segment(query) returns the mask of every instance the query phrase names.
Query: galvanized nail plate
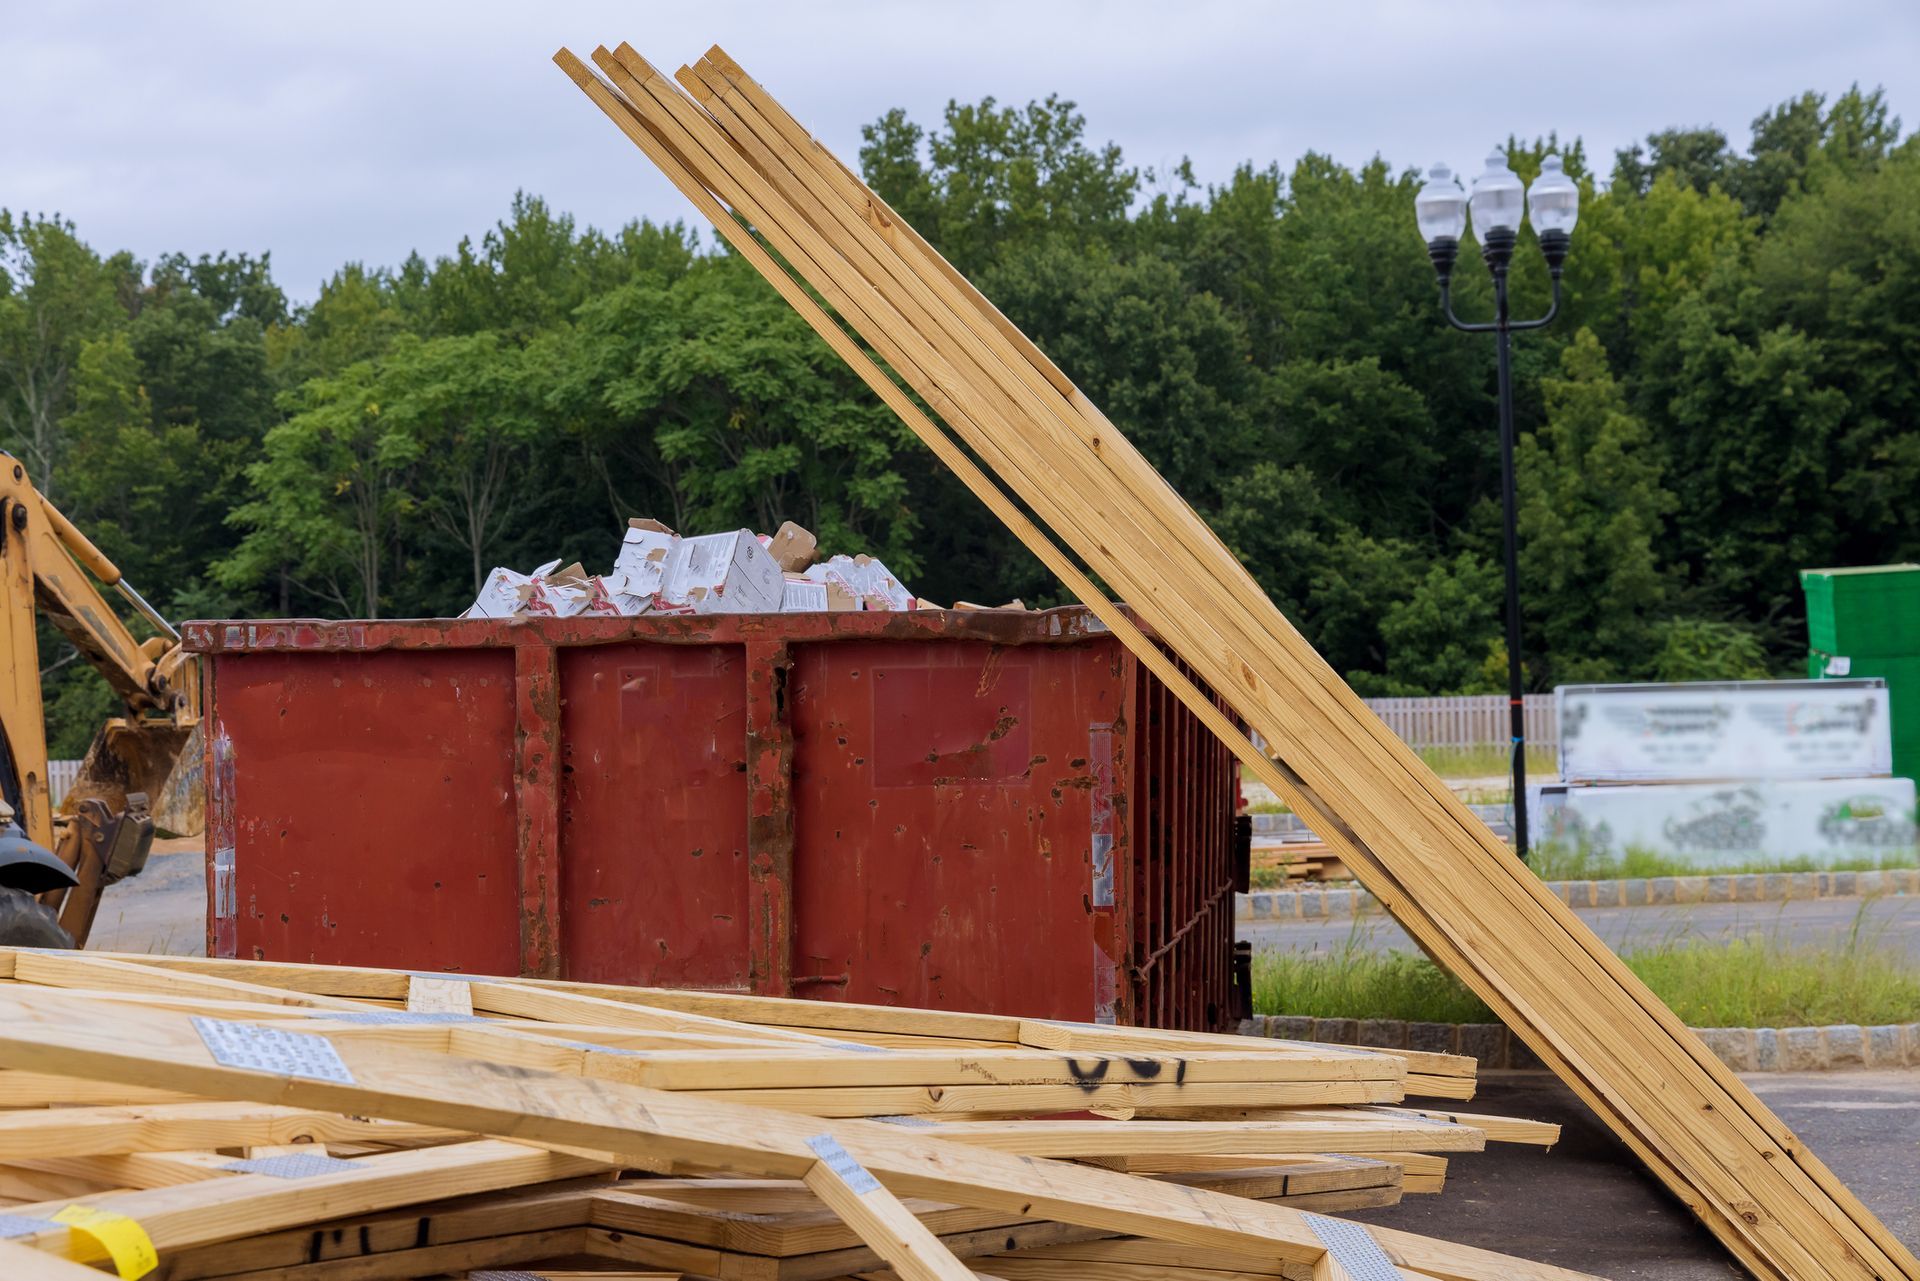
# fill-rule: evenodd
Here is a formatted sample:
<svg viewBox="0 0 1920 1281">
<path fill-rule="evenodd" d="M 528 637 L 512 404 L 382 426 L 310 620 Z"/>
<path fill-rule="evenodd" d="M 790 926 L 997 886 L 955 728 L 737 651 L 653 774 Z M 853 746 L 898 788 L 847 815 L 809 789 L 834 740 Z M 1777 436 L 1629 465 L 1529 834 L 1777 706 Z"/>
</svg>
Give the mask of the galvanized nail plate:
<svg viewBox="0 0 1920 1281">
<path fill-rule="evenodd" d="M 286 1154 L 280 1156 L 265 1158 L 251 1158 L 228 1163 L 218 1168 L 229 1172 L 258 1174 L 285 1179 L 296 1179 L 360 1171 L 366 1168 L 350 1161 L 319 1154 Z"/>
<path fill-rule="evenodd" d="M 354 1085 L 354 1078 L 332 1043 L 322 1035 L 291 1032 L 240 1022 L 196 1016 L 191 1020 L 214 1059 L 224 1066 L 347 1085 Z"/>
<path fill-rule="evenodd" d="M 1404 1281 L 1403 1275 L 1394 1265 L 1364 1226 L 1356 1223 L 1303 1211 L 1304 1220 L 1334 1258 L 1355 1281 Z"/>
<path fill-rule="evenodd" d="M 865 1195 L 879 1190 L 880 1184 L 831 1134 L 822 1134 L 807 1138 L 806 1143 L 819 1159 L 858 1195 Z"/>
</svg>

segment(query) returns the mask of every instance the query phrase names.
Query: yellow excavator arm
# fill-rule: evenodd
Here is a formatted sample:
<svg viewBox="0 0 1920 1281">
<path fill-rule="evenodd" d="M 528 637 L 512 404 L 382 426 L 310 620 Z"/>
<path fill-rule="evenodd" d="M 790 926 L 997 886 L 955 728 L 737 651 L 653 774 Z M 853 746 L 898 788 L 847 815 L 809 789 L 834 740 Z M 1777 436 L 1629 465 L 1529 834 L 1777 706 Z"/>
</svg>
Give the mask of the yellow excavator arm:
<svg viewBox="0 0 1920 1281">
<path fill-rule="evenodd" d="M 161 827 L 185 836 L 201 830 L 198 661 L 181 651 L 175 629 L 141 597 L 91 541 L 35 489 L 20 461 L 0 451 L 0 635 L 7 659 L 0 671 L 0 800 L 13 814 L 0 818 L 0 887 L 38 896 L 76 945 L 83 943 L 105 885 L 141 870 L 152 840 L 157 814 Z M 101 728 L 56 814 L 51 799 L 35 618 L 44 616 L 101 673 L 125 710 Z M 145 642 L 137 641 L 94 582 L 114 589 L 161 633 Z M 0 914 L 0 937 L 20 907 L 10 903 Z M 41 854 L 67 869 L 63 877 Z"/>
</svg>

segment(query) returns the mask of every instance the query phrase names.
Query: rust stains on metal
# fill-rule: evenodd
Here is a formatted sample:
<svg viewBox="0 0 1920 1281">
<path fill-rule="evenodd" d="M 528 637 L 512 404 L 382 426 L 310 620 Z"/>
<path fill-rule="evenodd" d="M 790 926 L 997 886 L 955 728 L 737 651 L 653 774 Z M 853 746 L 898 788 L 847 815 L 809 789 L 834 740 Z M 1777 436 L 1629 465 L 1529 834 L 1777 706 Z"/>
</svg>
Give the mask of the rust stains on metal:
<svg viewBox="0 0 1920 1281">
<path fill-rule="evenodd" d="M 215 723 L 232 730 L 248 761 L 239 814 L 236 948 L 241 954 L 498 973 L 554 967 L 570 978 L 1015 1012 L 1024 1016 L 1215 1026 L 1226 1003 L 1232 904 L 1215 896 L 1216 846 L 1232 815 L 1232 764 L 1156 702 L 1156 683 L 1079 610 L 802 616 L 190 624 L 189 645 L 213 656 Z M 340 787 L 315 787 L 316 760 L 352 783 L 355 804 L 339 805 Z M 1109 730 L 1102 752 L 1090 752 L 1089 725 Z"/>
<path fill-rule="evenodd" d="M 747 648 L 746 746 L 749 787 L 747 804 L 748 910 L 752 923 L 748 937 L 748 982 L 752 991 L 765 995 L 790 996 L 793 990 L 793 868 L 795 836 L 792 796 L 794 742 L 790 718 L 789 685 L 792 678 L 793 654 L 784 640 L 771 643 L 750 643 Z"/>
</svg>

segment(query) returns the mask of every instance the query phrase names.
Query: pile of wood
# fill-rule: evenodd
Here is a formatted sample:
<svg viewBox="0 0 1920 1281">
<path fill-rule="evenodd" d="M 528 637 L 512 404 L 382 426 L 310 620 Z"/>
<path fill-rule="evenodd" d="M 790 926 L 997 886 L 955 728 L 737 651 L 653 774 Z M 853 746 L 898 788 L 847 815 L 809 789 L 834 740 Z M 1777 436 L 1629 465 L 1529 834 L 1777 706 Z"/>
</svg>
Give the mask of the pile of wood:
<svg viewBox="0 0 1920 1281">
<path fill-rule="evenodd" d="M 1354 879 L 1340 858 L 1326 843 L 1317 841 L 1297 841 L 1263 842 L 1256 840 L 1251 850 L 1251 863 L 1255 886 L 1273 879 L 1292 881 L 1332 881 Z"/>
<path fill-rule="evenodd" d="M 555 60 L 595 104 L 634 142 L 962 481 L 1272 790 L 1307 822 L 1425 950 L 1461 978 L 1564 1079 L 1755 1276 L 1783 1281 L 1920 1279 L 1920 1262 L 1454 795 L 1356 696 L 1282 615 L 1222 542 L 1061 370 L 719 48 L 669 78 L 625 45 L 594 50 L 592 67 L 562 49 Z M 1239 727 L 1096 587 L 1095 577 L 1123 595 L 1168 646 L 1246 722 Z M 1270 760 L 1246 732 L 1250 729 L 1277 752 Z"/>
<path fill-rule="evenodd" d="M 1451 1056 L 829 1003 L 337 967 L 16 950 L 0 956 L 0 1277 L 96 1276 L 86 1263 L 167 1278 L 412 1278 L 510 1267 L 535 1274 L 808 1281 L 887 1271 L 909 1278 L 1342 1278 L 1573 1279 L 1559 1269 L 1325 1216 L 1441 1189 L 1449 1154 L 1480 1150 L 1488 1140 L 1551 1144 L 1556 1126 L 1400 1104 L 1408 1094 L 1463 1098 L 1472 1093 L 1472 1061 Z"/>
</svg>

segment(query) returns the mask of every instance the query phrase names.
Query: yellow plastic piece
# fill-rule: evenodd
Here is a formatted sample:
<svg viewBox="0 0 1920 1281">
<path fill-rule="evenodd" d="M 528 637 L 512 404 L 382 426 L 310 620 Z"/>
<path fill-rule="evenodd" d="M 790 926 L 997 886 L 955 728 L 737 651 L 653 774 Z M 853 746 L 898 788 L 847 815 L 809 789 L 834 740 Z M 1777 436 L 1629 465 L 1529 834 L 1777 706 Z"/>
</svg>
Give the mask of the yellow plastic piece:
<svg viewBox="0 0 1920 1281">
<path fill-rule="evenodd" d="M 144 1228 L 132 1218 L 111 1211 L 83 1205 L 70 1205 L 55 1214 L 53 1219 L 93 1238 L 106 1251 L 122 1281 L 135 1281 L 153 1271 L 159 1263 L 157 1251 Z"/>
</svg>

